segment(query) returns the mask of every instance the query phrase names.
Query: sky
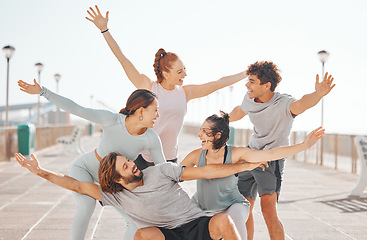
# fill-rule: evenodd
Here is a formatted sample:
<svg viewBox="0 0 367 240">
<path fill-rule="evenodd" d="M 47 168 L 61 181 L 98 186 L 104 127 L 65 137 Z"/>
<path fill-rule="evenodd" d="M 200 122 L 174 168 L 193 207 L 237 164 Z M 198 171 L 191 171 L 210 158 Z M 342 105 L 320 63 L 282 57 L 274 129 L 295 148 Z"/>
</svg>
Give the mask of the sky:
<svg viewBox="0 0 367 240">
<path fill-rule="evenodd" d="M 328 133 L 355 134 L 367 135 L 366 107 L 367 77 L 365 73 L 367 66 L 367 30 L 367 2 L 362 0 L 341 1 L 337 0 L 282 1 L 208 0 L 188 0 L 184 1 L 168 0 L 108 0 L 102 1 L 80 0 L 76 1 L 42 0 L 0 0 L 0 47 L 11 45 L 17 49 L 10 62 L 9 105 L 36 102 L 38 97 L 28 95 L 18 90 L 17 80 L 31 81 L 38 77 L 34 64 L 40 62 L 45 65 L 41 75 L 41 84 L 55 91 L 56 87 L 55 73 L 61 74 L 59 88 L 61 94 L 84 106 L 100 108 L 107 107 L 116 111 L 124 107 L 127 98 L 135 88 L 129 81 L 120 65 L 106 44 L 100 31 L 86 19 L 88 8 L 97 4 L 102 12 L 110 11 L 109 29 L 125 55 L 131 60 L 138 70 L 152 79 L 156 79 L 152 66 L 156 51 L 161 48 L 178 54 L 186 66 L 187 74 L 183 84 L 200 84 L 244 71 L 252 62 L 265 60 L 272 61 L 280 68 L 282 79 L 276 91 L 289 94 L 298 99 L 314 90 L 316 73 L 321 75 L 322 66 L 317 54 L 321 50 L 330 51 L 324 70 L 334 75 L 336 86 L 329 95 L 324 98 L 324 126 Z M 241 103 L 246 90 L 246 79 L 235 84 L 231 92 L 229 87 L 200 100 L 194 100 L 188 104 L 187 122 L 201 122 L 208 116 L 221 110 L 228 112 Z M 309 131 L 320 125 L 321 108 L 319 104 L 296 118 L 292 130 Z M 6 99 L 6 59 L 0 57 L 0 106 L 4 106 Z M 247 117 L 232 126 L 240 128 L 252 127 Z M 96 103 L 103 102 L 104 106 Z"/>
</svg>

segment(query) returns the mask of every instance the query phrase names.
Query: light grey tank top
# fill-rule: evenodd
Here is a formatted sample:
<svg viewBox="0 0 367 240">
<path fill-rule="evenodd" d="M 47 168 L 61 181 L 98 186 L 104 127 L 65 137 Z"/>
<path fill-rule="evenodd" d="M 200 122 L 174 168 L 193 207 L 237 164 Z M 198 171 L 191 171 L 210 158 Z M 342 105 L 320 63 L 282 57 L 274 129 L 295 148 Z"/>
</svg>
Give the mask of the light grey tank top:
<svg viewBox="0 0 367 240">
<path fill-rule="evenodd" d="M 197 179 L 197 192 L 193 195 L 192 200 L 195 203 L 203 210 L 208 214 L 213 213 L 219 212 L 223 211 L 235 203 L 246 203 L 249 207 L 249 202 L 245 199 L 239 191 L 237 183 L 239 179 L 234 175 L 222 178 L 210 179 Z M 202 150 L 199 159 L 197 167 L 206 166 L 206 156 L 207 150 Z M 232 146 L 227 146 L 227 152 L 224 164 L 232 164 Z"/>
</svg>

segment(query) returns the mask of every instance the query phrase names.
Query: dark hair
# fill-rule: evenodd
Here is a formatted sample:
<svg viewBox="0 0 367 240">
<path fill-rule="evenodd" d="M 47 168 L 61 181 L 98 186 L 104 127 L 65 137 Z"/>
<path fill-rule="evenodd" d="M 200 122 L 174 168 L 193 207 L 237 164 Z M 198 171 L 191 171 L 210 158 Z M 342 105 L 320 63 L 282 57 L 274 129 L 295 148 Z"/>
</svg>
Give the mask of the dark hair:
<svg viewBox="0 0 367 240">
<path fill-rule="evenodd" d="M 278 68 L 273 62 L 269 61 L 263 61 L 259 62 L 255 62 L 255 63 L 250 65 L 247 70 L 246 73 L 248 75 L 256 75 L 259 79 L 261 82 L 261 84 L 265 84 L 268 82 L 272 83 L 271 84 L 271 91 L 275 92 L 274 91 L 277 86 L 282 79 L 279 73 L 279 69 Z"/>
<path fill-rule="evenodd" d="M 100 163 L 98 174 L 99 182 L 102 191 L 107 193 L 111 193 L 113 194 L 122 190 L 125 189 L 122 185 L 116 182 L 117 181 L 122 177 L 116 170 L 116 160 L 117 156 L 122 156 L 118 153 L 116 152 L 112 152 L 105 156 Z"/>
<path fill-rule="evenodd" d="M 226 113 L 220 110 L 221 116 L 219 116 L 216 114 L 214 114 L 205 119 L 208 121 L 212 123 L 211 132 L 209 136 L 216 136 L 216 134 L 220 132 L 221 134 L 220 138 L 216 139 L 214 139 L 213 144 L 213 148 L 215 149 L 219 149 L 224 146 L 225 146 L 229 138 L 229 134 L 230 130 L 229 125 L 229 117 L 228 113 Z"/>
<path fill-rule="evenodd" d="M 163 71 L 168 72 L 172 69 L 172 63 L 178 60 L 180 58 L 176 54 L 171 52 L 167 52 L 162 48 L 160 48 L 155 55 L 155 58 L 153 66 L 154 67 L 155 75 L 156 73 L 158 83 L 160 83 L 162 82 L 164 78 L 163 75 Z"/>
<path fill-rule="evenodd" d="M 120 112 L 121 113 L 128 116 L 133 115 L 137 109 L 142 108 L 140 107 L 147 108 L 157 97 L 155 94 L 148 90 L 144 89 L 136 89 L 130 96 L 127 101 L 126 106 L 126 107 L 121 109 Z"/>
</svg>

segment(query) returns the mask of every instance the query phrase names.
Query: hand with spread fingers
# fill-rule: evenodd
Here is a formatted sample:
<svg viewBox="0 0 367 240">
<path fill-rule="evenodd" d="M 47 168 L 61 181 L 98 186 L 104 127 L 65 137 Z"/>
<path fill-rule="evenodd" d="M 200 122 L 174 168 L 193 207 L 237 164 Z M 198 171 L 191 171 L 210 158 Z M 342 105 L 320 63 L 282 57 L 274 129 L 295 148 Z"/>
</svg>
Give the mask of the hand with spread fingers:
<svg viewBox="0 0 367 240">
<path fill-rule="evenodd" d="M 303 143 L 305 144 L 307 148 L 309 148 L 313 146 L 320 138 L 322 138 L 326 130 L 321 127 L 320 127 L 314 130 L 306 136 L 306 137 Z"/>
<path fill-rule="evenodd" d="M 319 75 L 316 76 L 316 80 L 315 87 L 316 92 L 322 97 L 325 96 L 334 88 L 335 84 L 333 84 L 334 77 L 333 79 L 332 75 L 328 75 L 328 73 L 327 71 L 322 82 L 320 84 L 319 79 Z"/>
<path fill-rule="evenodd" d="M 42 89 L 40 85 L 39 85 L 35 79 L 34 80 L 34 84 L 30 84 L 21 80 L 18 81 L 18 85 L 20 88 L 20 90 L 25 92 L 29 94 L 38 94 L 40 93 Z"/>
<path fill-rule="evenodd" d="M 106 16 L 104 18 L 102 15 L 97 5 L 95 5 L 96 10 L 95 11 L 92 7 L 88 8 L 91 10 L 87 10 L 87 12 L 90 16 L 91 18 L 86 17 L 86 19 L 94 23 L 96 27 L 100 29 L 101 31 L 105 31 L 108 29 L 107 25 L 109 18 L 108 19 L 109 11 L 106 12 Z"/>
<path fill-rule="evenodd" d="M 26 168 L 31 172 L 35 174 L 37 174 L 37 172 L 40 168 L 38 160 L 35 155 L 31 154 L 31 159 L 29 159 L 25 158 L 22 154 L 18 153 L 15 153 L 15 155 L 16 159 L 21 166 Z"/>
</svg>

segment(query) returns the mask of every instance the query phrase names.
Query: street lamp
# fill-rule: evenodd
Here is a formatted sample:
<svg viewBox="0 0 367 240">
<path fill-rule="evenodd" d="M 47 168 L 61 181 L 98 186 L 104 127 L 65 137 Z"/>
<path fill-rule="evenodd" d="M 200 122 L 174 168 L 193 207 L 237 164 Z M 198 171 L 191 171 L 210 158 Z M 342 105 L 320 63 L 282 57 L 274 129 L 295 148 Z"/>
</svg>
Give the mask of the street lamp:
<svg viewBox="0 0 367 240">
<path fill-rule="evenodd" d="M 319 58 L 322 64 L 322 81 L 324 77 L 324 67 L 325 63 L 327 60 L 330 54 L 330 53 L 324 50 L 322 50 L 318 52 L 318 54 Z M 321 125 L 323 128 L 324 122 L 324 98 L 322 98 L 321 101 Z M 321 155 L 320 156 L 320 165 L 323 165 L 323 155 L 324 141 L 322 137 L 320 144 L 321 144 L 320 149 L 321 147 L 320 151 Z"/>
<path fill-rule="evenodd" d="M 8 110 L 9 104 L 8 106 L 9 92 L 9 65 L 10 59 L 13 55 L 15 50 L 15 48 L 9 45 L 3 47 L 3 51 L 7 60 L 7 75 L 6 94 L 6 99 L 5 118 L 4 126 L 5 134 L 5 156 L 7 159 L 10 154 L 10 144 L 8 144 L 8 133 L 6 129 L 6 128 L 8 125 Z"/>
<path fill-rule="evenodd" d="M 35 66 L 37 70 L 38 74 L 38 82 L 41 86 L 41 80 L 40 75 L 41 77 L 41 72 L 44 66 L 42 63 L 36 63 Z M 40 123 L 40 97 L 38 94 L 37 114 L 37 127 Z"/>
<path fill-rule="evenodd" d="M 4 127 L 7 127 L 8 125 L 8 104 L 9 86 L 9 65 L 10 59 L 13 55 L 15 50 L 15 48 L 9 45 L 4 47 L 3 46 L 3 51 L 7 60 L 7 76 L 6 93 L 6 99 L 5 116 L 5 120 Z"/>
<path fill-rule="evenodd" d="M 61 77 L 61 75 L 57 73 L 57 74 L 54 75 L 54 77 L 56 81 L 56 92 L 58 95 L 59 91 L 59 81 Z M 56 117 L 56 119 L 55 123 L 58 124 L 59 122 L 59 113 L 60 111 L 58 106 L 57 108 L 56 115 L 55 119 Z"/>
</svg>

